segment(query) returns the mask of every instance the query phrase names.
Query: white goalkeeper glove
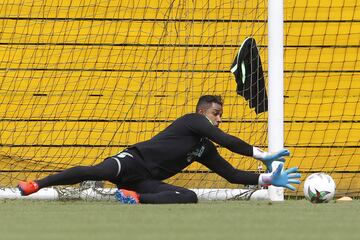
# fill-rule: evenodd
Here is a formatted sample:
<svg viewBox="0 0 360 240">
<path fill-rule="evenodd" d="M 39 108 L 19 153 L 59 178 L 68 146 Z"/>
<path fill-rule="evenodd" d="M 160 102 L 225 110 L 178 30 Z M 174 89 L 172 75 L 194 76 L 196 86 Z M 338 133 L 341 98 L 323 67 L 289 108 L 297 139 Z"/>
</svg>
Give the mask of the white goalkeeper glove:
<svg viewBox="0 0 360 240">
<path fill-rule="evenodd" d="M 283 164 L 281 163 L 274 172 L 270 173 L 266 173 L 260 174 L 259 179 L 259 185 L 273 185 L 279 187 L 284 187 L 294 191 L 297 189 L 295 187 L 291 185 L 291 183 L 296 184 L 300 184 L 300 180 L 297 179 L 301 177 L 301 175 L 298 171 L 298 168 L 296 167 L 291 168 L 284 171 L 282 171 L 283 167 Z"/>
<path fill-rule="evenodd" d="M 277 152 L 273 153 L 266 152 L 257 147 L 253 147 L 253 157 L 256 159 L 261 161 L 266 165 L 268 172 L 272 172 L 272 162 L 276 161 L 285 162 L 285 160 L 284 156 L 289 156 L 290 154 L 289 150 L 285 149 L 283 149 Z"/>
</svg>

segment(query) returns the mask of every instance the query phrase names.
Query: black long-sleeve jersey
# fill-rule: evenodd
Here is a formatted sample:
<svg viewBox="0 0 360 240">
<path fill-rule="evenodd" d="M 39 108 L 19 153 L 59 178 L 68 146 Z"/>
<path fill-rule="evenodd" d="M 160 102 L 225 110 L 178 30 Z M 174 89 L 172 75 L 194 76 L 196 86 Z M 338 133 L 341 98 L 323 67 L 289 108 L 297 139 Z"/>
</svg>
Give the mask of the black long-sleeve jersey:
<svg viewBox="0 0 360 240">
<path fill-rule="evenodd" d="M 163 180 L 168 178 L 178 173 L 194 161 L 199 162 L 226 179 L 232 183 L 253 184 L 257 184 L 259 175 L 254 173 L 237 170 L 224 159 L 219 154 L 215 146 L 212 141 L 236 153 L 247 156 L 253 156 L 253 150 L 252 146 L 238 138 L 224 132 L 217 127 L 213 126 L 210 122 L 204 115 L 196 113 L 191 114 L 187 114 L 179 118 L 166 128 L 155 136 L 149 140 L 135 144 L 132 147 L 137 149 L 141 155 L 143 164 L 149 171 L 149 172 L 154 179 Z"/>
</svg>

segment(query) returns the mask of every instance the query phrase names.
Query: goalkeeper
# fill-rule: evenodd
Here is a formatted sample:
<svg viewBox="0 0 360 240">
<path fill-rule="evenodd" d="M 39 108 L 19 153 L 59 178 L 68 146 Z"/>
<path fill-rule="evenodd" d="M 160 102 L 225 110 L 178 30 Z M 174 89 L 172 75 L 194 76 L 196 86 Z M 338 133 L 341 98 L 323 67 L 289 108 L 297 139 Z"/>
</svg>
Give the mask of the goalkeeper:
<svg viewBox="0 0 360 240">
<path fill-rule="evenodd" d="M 223 112 L 223 102 L 220 96 L 206 95 L 199 98 L 196 108 L 196 113 L 187 114 L 179 118 L 162 131 L 149 140 L 138 143 L 113 156 L 107 158 L 96 166 L 77 166 L 35 181 L 19 182 L 18 187 L 22 195 L 28 195 L 36 192 L 41 188 L 58 185 L 67 185 L 79 183 L 88 180 L 100 181 L 106 180 L 116 184 L 118 188 L 115 195 L 118 200 L 123 203 L 150 203 L 154 204 L 167 203 L 194 203 L 198 202 L 197 195 L 192 191 L 185 188 L 168 184 L 162 181 L 180 172 L 194 161 L 199 162 L 231 183 L 251 185 L 272 185 L 296 190 L 292 183 L 299 184 L 300 175 L 295 167 L 282 172 L 282 163 L 273 171 L 271 164 L 274 160 L 284 161 L 283 157 L 289 155 L 288 151 L 284 150 L 271 154 L 252 146 L 238 138 L 224 132 L 218 128 Z M 246 156 L 251 156 L 263 162 L 270 172 L 261 174 L 236 169 L 219 155 L 214 143 L 222 146 L 235 153 Z"/>
</svg>

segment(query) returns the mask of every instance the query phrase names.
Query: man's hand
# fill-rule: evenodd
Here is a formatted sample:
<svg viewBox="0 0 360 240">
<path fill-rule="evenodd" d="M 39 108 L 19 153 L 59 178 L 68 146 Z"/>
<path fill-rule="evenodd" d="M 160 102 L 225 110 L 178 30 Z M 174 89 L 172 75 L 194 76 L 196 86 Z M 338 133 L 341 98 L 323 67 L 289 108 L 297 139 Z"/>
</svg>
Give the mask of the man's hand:
<svg viewBox="0 0 360 240">
<path fill-rule="evenodd" d="M 284 156 L 289 156 L 290 154 L 289 150 L 285 149 L 283 149 L 279 151 L 274 153 L 270 153 L 263 151 L 260 149 L 256 147 L 253 147 L 253 157 L 261 161 L 266 165 L 268 172 L 272 172 L 272 162 L 275 161 L 285 162 L 285 160 Z"/>
<path fill-rule="evenodd" d="M 262 185 L 271 185 L 269 184 L 279 187 L 284 187 L 294 191 L 295 187 L 290 184 L 300 184 L 300 181 L 297 179 L 301 177 L 301 175 L 302 174 L 298 173 L 298 168 L 296 167 L 291 168 L 284 171 L 282 171 L 283 167 L 283 166 L 282 162 L 273 173 L 266 173 L 260 174 L 259 180 L 259 184 Z"/>
<path fill-rule="evenodd" d="M 298 168 L 296 167 L 291 168 L 284 171 L 282 171 L 283 167 L 283 164 L 279 164 L 279 165 L 275 171 L 271 174 L 271 178 L 270 183 L 271 184 L 278 187 L 284 187 L 294 191 L 297 189 L 295 187 L 290 184 L 296 184 L 300 184 L 300 180 L 297 179 L 301 177 L 301 175 L 302 174 L 298 173 Z"/>
</svg>

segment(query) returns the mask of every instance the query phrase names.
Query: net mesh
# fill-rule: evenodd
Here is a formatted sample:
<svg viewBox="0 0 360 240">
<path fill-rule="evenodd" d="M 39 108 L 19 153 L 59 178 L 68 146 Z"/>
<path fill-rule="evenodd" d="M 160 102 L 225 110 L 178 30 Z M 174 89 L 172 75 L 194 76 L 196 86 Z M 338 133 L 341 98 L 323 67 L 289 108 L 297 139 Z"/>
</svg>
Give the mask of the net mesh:
<svg viewBox="0 0 360 240">
<path fill-rule="evenodd" d="M 0 9 L 1 29 L 1 92 L 3 96 L 1 103 L 1 176 L 0 181 L 2 186 L 15 186 L 20 179 L 35 179 L 77 165 L 93 165 L 137 142 L 149 139 L 181 115 L 194 111 L 197 100 L 202 94 L 220 94 L 226 99 L 223 129 L 254 144 L 261 145 L 266 144 L 266 124 L 264 116 L 256 116 L 247 106 L 246 102 L 236 95 L 234 78 L 230 72 L 230 66 L 242 41 L 248 36 L 254 36 L 260 45 L 265 43 L 265 28 L 266 10 L 264 2 L 244 1 L 240 6 L 228 1 L 198 1 L 191 3 L 187 1 L 46 1 L 23 1 L 2 2 Z M 224 187 L 231 186 L 198 164 L 193 164 L 169 182 L 188 187 Z M 236 156 L 221 148 L 221 153 L 237 167 L 245 169 L 256 169 L 257 164 L 252 160 Z"/>
<path fill-rule="evenodd" d="M 305 177 L 314 172 L 325 172 L 330 174 L 337 183 L 337 195 L 345 195 L 360 196 L 360 182 L 359 178 L 360 160 L 359 136 L 360 132 L 360 109 L 359 105 L 360 95 L 360 88 L 359 73 L 360 67 L 359 54 L 360 24 L 359 20 L 360 6 L 359 1 L 289 1 L 285 6 L 285 112 L 285 143 L 292 151 L 291 163 L 299 166 Z"/>
<path fill-rule="evenodd" d="M 149 139 L 181 115 L 194 111 L 197 100 L 203 94 L 221 94 L 225 101 L 222 129 L 252 144 L 267 149 L 267 113 L 256 115 L 245 100 L 235 92 L 236 86 L 230 67 L 239 46 L 245 38 L 250 36 L 256 39 L 265 71 L 267 67 L 267 1 L 256 0 L 246 1 L 149 1 L 85 0 L 81 1 L 59 0 L 48 1 L 32 0 L 8 0 L 0 2 L 0 129 L 0 185 L 4 187 L 15 186 L 19 180 L 40 178 L 76 165 L 93 165 L 137 142 Z M 359 175 L 359 100 L 360 90 L 359 81 L 354 80 L 359 76 L 359 3 L 355 1 L 338 1 L 285 1 L 285 145 L 293 152 L 286 165 L 297 166 L 306 174 L 315 171 L 325 171 L 331 173 L 342 192 L 358 195 L 360 190 Z M 227 182 L 199 164 L 195 163 L 168 181 L 188 188 L 240 188 Z M 219 148 L 221 155 L 237 168 L 254 171 L 258 171 L 258 162 L 232 153 L 225 149 Z M 295 194 L 301 196 L 301 186 Z"/>
</svg>

